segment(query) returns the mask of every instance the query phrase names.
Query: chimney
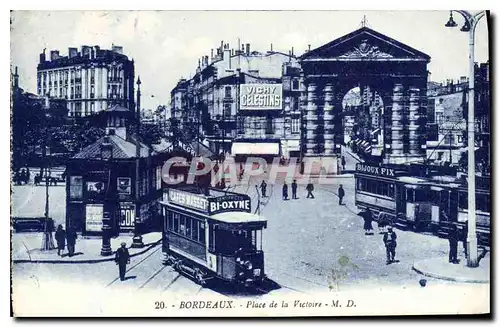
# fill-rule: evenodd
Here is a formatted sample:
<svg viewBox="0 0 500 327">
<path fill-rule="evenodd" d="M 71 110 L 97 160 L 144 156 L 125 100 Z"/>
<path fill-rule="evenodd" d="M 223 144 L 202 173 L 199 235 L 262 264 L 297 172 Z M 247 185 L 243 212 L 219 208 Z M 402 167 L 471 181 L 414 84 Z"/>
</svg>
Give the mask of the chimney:
<svg viewBox="0 0 500 327">
<path fill-rule="evenodd" d="M 112 45 L 112 51 L 120 54 L 123 54 L 123 47 L 121 46 L 117 46 L 113 44 Z"/>
<path fill-rule="evenodd" d="M 108 136 L 105 136 L 103 139 L 103 144 L 102 142 L 100 147 L 101 155 L 101 159 L 105 160 L 113 158 L 112 157 L 112 146 L 111 144 Z"/>
<path fill-rule="evenodd" d="M 270 51 L 273 52 L 273 45 L 271 42 Z"/>
<path fill-rule="evenodd" d="M 14 89 L 15 88 L 17 89 L 19 85 L 19 79 L 18 70 L 18 66 L 15 66 L 15 72 L 13 76 Z"/>
<path fill-rule="evenodd" d="M 207 54 L 205 57 L 205 66 L 208 66 L 209 62 L 209 59 Z"/>
<path fill-rule="evenodd" d="M 214 56 L 214 50 L 212 47 L 211 52 L 210 60 L 212 61 Z"/>
<path fill-rule="evenodd" d="M 291 52 L 292 57 L 294 54 L 294 47 L 292 47 Z"/>
<path fill-rule="evenodd" d="M 42 63 L 46 61 L 46 55 L 45 53 L 46 49 L 44 48 L 42 53 L 40 55 L 40 63 Z"/>
<path fill-rule="evenodd" d="M 248 42 L 246 45 L 246 54 L 249 55 L 250 55 L 250 45 Z"/>
<path fill-rule="evenodd" d="M 71 48 L 68 48 L 68 57 L 71 58 L 76 57 L 78 54 L 78 49 L 73 47 L 69 47 Z"/>
<path fill-rule="evenodd" d="M 308 51 L 311 51 L 311 46 L 312 45 L 308 44 Z"/>
<path fill-rule="evenodd" d="M 89 57 L 90 55 L 90 47 L 85 45 L 81 47 L 81 52 L 83 57 Z"/>
<path fill-rule="evenodd" d="M 57 60 L 59 57 L 59 51 L 57 50 L 52 50 L 54 51 L 50 51 L 50 55 L 51 61 Z"/>
</svg>

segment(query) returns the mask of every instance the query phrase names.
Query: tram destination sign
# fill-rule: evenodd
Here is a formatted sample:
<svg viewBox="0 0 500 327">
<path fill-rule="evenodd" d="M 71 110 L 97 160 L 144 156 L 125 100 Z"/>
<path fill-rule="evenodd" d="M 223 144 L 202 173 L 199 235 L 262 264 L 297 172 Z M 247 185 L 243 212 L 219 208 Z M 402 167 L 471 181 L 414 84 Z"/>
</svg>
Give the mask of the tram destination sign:
<svg viewBox="0 0 500 327">
<path fill-rule="evenodd" d="M 393 168 L 390 168 L 378 166 L 373 166 L 360 163 L 356 163 L 356 171 L 373 175 L 395 177 L 395 172 Z"/>
<path fill-rule="evenodd" d="M 206 213 L 209 213 L 208 206 L 209 202 L 208 202 L 207 198 L 201 195 L 191 193 L 175 189 L 169 189 L 168 194 L 168 202 L 192 209 Z"/>
</svg>

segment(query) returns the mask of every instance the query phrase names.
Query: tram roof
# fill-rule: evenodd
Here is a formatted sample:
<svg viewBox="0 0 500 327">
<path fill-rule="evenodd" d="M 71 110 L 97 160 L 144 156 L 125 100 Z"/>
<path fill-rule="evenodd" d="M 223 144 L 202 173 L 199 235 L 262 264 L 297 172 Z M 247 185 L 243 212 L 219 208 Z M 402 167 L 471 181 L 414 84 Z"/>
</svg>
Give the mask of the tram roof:
<svg viewBox="0 0 500 327">
<path fill-rule="evenodd" d="M 419 178 L 407 176 L 402 176 L 398 177 L 398 180 L 406 183 L 419 184 L 426 182 L 428 182 L 427 180 Z"/>
<path fill-rule="evenodd" d="M 225 213 L 220 213 L 210 216 L 210 218 L 226 223 L 246 223 L 259 222 L 264 223 L 268 221 L 265 218 L 259 215 L 245 212 L 223 212 Z"/>
</svg>

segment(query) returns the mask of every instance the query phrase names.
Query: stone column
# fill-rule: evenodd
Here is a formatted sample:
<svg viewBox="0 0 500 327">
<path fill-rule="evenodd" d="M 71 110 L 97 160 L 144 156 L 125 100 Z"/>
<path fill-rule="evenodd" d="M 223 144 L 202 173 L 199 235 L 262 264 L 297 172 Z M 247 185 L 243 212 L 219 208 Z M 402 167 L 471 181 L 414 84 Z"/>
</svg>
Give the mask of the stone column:
<svg viewBox="0 0 500 327">
<path fill-rule="evenodd" d="M 391 129 L 391 157 L 403 157 L 403 133 L 402 116 L 402 112 L 404 104 L 404 89 L 402 84 L 396 84 L 393 89 L 392 106 Z"/>
<path fill-rule="evenodd" d="M 334 119 L 335 119 L 333 102 L 334 98 L 333 87 L 331 83 L 327 83 L 324 88 L 324 124 L 324 155 L 333 155 L 335 146 L 334 137 L 334 130 L 335 126 Z"/>
<path fill-rule="evenodd" d="M 316 92 L 317 88 L 317 84 L 314 82 L 308 82 L 307 85 L 307 104 L 305 110 L 305 117 L 304 115 L 305 123 L 305 146 L 306 156 L 310 156 L 318 154 L 318 143 L 317 138 L 318 120 L 316 100 L 317 100 L 317 96 Z"/>
<path fill-rule="evenodd" d="M 420 90 L 412 86 L 409 90 L 409 124 L 408 128 L 409 132 L 409 154 L 412 156 L 418 156 L 421 154 L 418 134 L 419 124 L 418 120 L 419 118 L 419 108 L 420 98 L 419 94 Z"/>
</svg>

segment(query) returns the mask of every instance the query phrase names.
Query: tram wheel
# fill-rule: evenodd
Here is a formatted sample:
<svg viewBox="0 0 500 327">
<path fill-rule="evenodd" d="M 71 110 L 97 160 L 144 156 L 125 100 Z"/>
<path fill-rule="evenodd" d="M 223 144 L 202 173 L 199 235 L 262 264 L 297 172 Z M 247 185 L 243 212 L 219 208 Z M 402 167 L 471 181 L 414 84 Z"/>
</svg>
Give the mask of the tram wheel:
<svg viewBox="0 0 500 327">
<path fill-rule="evenodd" d="M 195 269 L 195 271 L 194 276 L 196 281 L 199 285 L 204 286 L 206 285 L 206 282 L 203 277 L 203 274 L 200 269 Z"/>
</svg>

